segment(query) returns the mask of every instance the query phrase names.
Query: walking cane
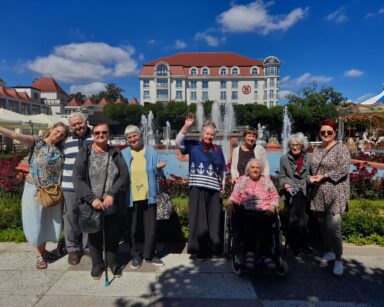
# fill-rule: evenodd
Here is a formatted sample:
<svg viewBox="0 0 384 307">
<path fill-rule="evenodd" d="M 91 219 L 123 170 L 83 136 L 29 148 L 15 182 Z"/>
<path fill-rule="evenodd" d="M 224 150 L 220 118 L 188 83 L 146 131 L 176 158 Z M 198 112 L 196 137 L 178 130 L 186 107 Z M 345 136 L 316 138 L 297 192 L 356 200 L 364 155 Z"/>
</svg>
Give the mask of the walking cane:
<svg viewBox="0 0 384 307">
<path fill-rule="evenodd" d="M 102 222 L 103 242 L 104 258 L 105 276 L 105 284 L 104 282 L 105 287 L 109 287 L 110 283 L 109 279 L 108 278 L 108 263 L 107 259 L 106 242 L 106 237 L 105 220 L 105 215 L 103 211 L 102 218 Z"/>
</svg>

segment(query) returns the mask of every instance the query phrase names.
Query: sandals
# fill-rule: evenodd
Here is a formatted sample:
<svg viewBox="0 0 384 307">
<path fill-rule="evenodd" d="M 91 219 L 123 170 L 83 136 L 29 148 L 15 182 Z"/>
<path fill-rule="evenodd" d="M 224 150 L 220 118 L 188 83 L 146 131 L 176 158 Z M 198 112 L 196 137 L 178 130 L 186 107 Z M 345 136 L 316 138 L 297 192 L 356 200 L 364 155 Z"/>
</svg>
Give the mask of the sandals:
<svg viewBox="0 0 384 307">
<path fill-rule="evenodd" d="M 38 256 L 36 260 L 36 268 L 39 269 L 46 269 L 47 267 L 47 263 L 43 257 L 44 256 Z"/>
</svg>

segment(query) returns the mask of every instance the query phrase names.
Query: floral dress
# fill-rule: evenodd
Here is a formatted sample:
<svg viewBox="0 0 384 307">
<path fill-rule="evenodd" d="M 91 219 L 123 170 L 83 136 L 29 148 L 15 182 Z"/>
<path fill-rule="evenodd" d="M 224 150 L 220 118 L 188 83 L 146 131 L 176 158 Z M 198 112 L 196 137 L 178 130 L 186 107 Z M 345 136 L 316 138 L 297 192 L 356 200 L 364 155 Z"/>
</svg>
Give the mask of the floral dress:
<svg viewBox="0 0 384 307">
<path fill-rule="evenodd" d="M 62 210 L 61 205 L 45 208 L 40 205 L 37 199 L 36 192 L 38 187 L 44 185 L 51 183 L 58 183 L 63 166 L 64 158 L 62 153 L 57 147 L 49 145 L 40 137 L 35 140 L 34 150 L 30 162 L 30 171 L 27 176 L 22 198 L 22 212 L 23 230 L 28 241 L 31 246 L 37 246 L 48 241 L 58 241 L 60 235 L 62 224 Z"/>
<path fill-rule="evenodd" d="M 319 175 L 328 174 L 329 178 L 321 183 L 311 185 L 311 201 L 310 210 L 334 214 L 332 215 L 343 213 L 346 209 L 349 201 L 350 195 L 349 166 L 351 157 L 348 148 L 341 143 L 336 143 L 331 149 L 316 148 L 313 155 L 311 169 L 313 175 Z"/>
</svg>

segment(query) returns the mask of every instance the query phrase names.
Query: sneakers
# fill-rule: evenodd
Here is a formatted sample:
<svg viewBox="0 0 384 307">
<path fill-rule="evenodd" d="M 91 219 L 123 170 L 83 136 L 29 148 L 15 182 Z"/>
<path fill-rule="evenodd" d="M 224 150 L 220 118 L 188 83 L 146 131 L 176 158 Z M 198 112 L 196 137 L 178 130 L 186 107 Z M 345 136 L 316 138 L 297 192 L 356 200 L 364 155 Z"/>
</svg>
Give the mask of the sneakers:
<svg viewBox="0 0 384 307">
<path fill-rule="evenodd" d="M 342 261 L 336 260 L 335 261 L 333 269 L 333 274 L 336 276 L 342 276 L 343 274 L 343 265 Z"/>
<path fill-rule="evenodd" d="M 336 257 L 335 253 L 331 252 L 326 252 L 328 253 L 325 253 L 322 257 L 320 261 L 322 265 L 326 265 L 329 261 L 332 261 L 336 259 Z"/>
<path fill-rule="evenodd" d="M 131 262 L 130 267 L 135 270 L 139 269 L 141 265 L 141 259 L 139 258 L 133 258 Z"/>
<path fill-rule="evenodd" d="M 100 264 L 98 265 L 92 265 L 91 275 L 94 280 L 99 280 L 101 277 L 103 273 L 104 269 L 104 265 Z"/>
<path fill-rule="evenodd" d="M 144 262 L 146 263 L 150 263 L 155 266 L 159 267 L 164 266 L 164 262 L 160 259 L 157 257 L 153 257 L 153 258 L 149 260 L 145 259 Z"/>
<path fill-rule="evenodd" d="M 122 272 L 123 268 L 122 266 L 118 266 L 120 265 L 116 262 L 110 265 L 110 268 L 112 272 L 113 273 L 115 278 L 120 278 L 122 276 Z"/>
</svg>

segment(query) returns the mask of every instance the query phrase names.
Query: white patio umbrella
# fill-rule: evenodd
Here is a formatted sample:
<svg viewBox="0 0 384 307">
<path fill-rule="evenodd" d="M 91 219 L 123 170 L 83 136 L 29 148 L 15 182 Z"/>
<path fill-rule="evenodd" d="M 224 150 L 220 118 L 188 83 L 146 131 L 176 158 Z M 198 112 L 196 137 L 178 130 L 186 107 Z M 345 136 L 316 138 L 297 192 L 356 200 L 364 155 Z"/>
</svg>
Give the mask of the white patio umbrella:
<svg viewBox="0 0 384 307">
<path fill-rule="evenodd" d="M 0 108 L 0 125 L 9 128 L 23 128 L 27 129 L 29 128 L 33 129 L 36 128 L 40 129 L 47 128 L 48 124 L 37 121 L 34 119 L 29 118 L 28 116 L 11 111 L 6 109 Z"/>
<path fill-rule="evenodd" d="M 53 115 L 49 115 L 42 113 L 41 114 L 31 115 L 27 117 L 33 121 L 35 121 L 41 123 L 46 124 L 49 126 L 53 125 L 58 122 L 62 122 L 66 125 L 68 125 L 68 120 L 65 118 L 61 118 Z"/>
</svg>

